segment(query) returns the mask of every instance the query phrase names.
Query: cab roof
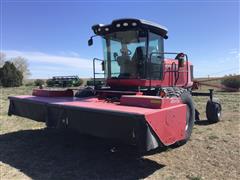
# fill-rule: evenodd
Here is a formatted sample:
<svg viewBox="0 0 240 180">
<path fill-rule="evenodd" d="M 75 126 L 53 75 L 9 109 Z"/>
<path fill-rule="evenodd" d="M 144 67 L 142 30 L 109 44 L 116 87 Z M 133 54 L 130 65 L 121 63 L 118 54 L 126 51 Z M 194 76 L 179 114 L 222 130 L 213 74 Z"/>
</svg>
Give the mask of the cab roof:
<svg viewBox="0 0 240 180">
<path fill-rule="evenodd" d="M 105 24 L 97 24 L 92 26 L 92 29 L 95 34 L 100 36 L 115 32 L 119 31 L 134 30 L 140 29 L 147 30 L 148 30 L 161 36 L 165 38 L 167 38 L 167 32 L 168 32 L 167 28 L 159 24 L 141 19 L 127 18 L 123 18 L 125 19 L 119 19 L 113 20 L 111 24 L 103 25 Z"/>
</svg>

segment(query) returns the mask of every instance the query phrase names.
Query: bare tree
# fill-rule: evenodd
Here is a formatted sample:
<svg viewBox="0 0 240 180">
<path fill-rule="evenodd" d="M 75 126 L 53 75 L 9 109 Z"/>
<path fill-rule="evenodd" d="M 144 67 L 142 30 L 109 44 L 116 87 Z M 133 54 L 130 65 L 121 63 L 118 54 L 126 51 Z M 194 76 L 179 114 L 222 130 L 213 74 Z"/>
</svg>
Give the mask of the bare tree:
<svg viewBox="0 0 240 180">
<path fill-rule="evenodd" d="M 2 52 L 0 52 L 0 68 L 3 66 L 6 60 L 6 54 Z"/>
<path fill-rule="evenodd" d="M 23 57 L 17 56 L 19 57 L 13 58 L 11 60 L 14 64 L 17 69 L 22 72 L 23 76 L 24 80 L 25 79 L 31 75 L 29 68 L 28 70 L 29 65 L 27 59 Z"/>
</svg>

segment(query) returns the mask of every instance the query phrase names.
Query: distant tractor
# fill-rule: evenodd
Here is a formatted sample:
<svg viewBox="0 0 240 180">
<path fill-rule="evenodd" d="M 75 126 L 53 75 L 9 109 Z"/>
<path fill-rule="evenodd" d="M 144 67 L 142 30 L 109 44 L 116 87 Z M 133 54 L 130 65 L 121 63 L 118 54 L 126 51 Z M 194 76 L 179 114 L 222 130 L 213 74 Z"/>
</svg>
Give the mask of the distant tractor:
<svg viewBox="0 0 240 180">
<path fill-rule="evenodd" d="M 154 149 L 175 144 L 182 145 L 190 138 L 195 120 L 199 118 L 197 110 L 196 110 L 191 96 L 208 96 L 210 97 L 206 107 L 207 117 L 210 122 L 219 122 L 221 115 L 221 107 L 220 103 L 213 100 L 213 91 L 205 93 L 192 92 L 193 84 L 193 64 L 189 62 L 187 54 L 183 53 L 174 53 L 164 52 L 164 39 L 168 38 L 166 28 L 158 24 L 143 20 L 137 19 L 118 19 L 107 25 L 97 24 L 92 27 L 94 34 L 87 43 L 92 46 L 94 36 L 100 36 L 103 41 L 104 60 L 95 58 L 93 61 L 93 84 L 94 88 L 87 87 L 79 92 L 74 96 L 72 90 L 60 91 L 44 89 L 35 89 L 32 96 L 13 96 L 9 97 L 10 101 L 9 115 L 16 115 L 33 119 L 33 120 L 46 122 L 47 127 L 62 127 L 75 129 L 82 133 L 104 138 L 119 139 L 126 143 L 135 145 L 142 153 Z M 103 74 L 104 78 L 103 83 L 97 83 L 96 75 Z M 97 72 L 96 67 L 96 62 L 100 62 L 102 68 L 102 72 Z M 170 59 L 165 56 L 173 56 L 174 54 L 175 58 Z"/>
<path fill-rule="evenodd" d="M 48 79 L 47 82 L 48 87 L 73 87 L 71 86 L 76 87 L 81 85 L 81 84 L 80 80 L 78 76 L 55 76 L 53 77 L 51 78 L 53 79 Z"/>
</svg>

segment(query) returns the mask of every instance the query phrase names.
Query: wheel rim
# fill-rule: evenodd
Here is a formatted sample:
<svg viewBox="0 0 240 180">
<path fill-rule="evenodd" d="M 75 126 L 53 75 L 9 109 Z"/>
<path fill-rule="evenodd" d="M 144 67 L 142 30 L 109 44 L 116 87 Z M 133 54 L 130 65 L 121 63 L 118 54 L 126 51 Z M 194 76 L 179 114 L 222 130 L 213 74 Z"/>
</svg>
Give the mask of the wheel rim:
<svg viewBox="0 0 240 180">
<path fill-rule="evenodd" d="M 190 109 L 187 105 L 187 109 L 186 114 L 187 112 L 186 117 L 186 121 L 185 132 L 189 131 L 188 130 L 189 124 L 190 113 Z"/>
</svg>

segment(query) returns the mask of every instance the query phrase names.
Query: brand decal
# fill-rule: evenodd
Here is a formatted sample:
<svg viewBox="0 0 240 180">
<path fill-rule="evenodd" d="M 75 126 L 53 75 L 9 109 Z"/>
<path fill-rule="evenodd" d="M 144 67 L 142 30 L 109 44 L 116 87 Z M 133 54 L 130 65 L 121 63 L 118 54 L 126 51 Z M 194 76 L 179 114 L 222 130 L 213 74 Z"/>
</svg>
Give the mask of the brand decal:
<svg viewBox="0 0 240 180">
<path fill-rule="evenodd" d="M 180 100 L 178 99 L 171 99 L 170 102 L 172 104 L 180 103 Z"/>
</svg>

